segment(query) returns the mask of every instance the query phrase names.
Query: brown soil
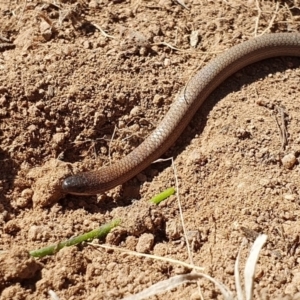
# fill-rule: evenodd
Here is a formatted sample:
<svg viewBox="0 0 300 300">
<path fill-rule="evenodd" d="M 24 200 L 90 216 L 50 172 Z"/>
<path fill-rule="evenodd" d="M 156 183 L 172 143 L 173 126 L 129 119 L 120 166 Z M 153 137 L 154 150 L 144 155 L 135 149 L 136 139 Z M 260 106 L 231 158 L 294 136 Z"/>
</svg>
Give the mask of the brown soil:
<svg viewBox="0 0 300 300">
<path fill-rule="evenodd" d="M 52 290 L 62 299 L 119 299 L 142 290 L 154 283 L 189 271 L 172 264 L 123 254 L 117 251 L 96 249 L 88 244 L 63 249 L 55 255 L 36 260 L 28 256 L 28 251 L 61 241 L 96 228 L 101 224 L 120 218 L 123 225 L 107 236 L 105 242 L 123 248 L 172 258 L 188 262 L 187 250 L 180 225 L 179 210 L 175 195 L 156 207 L 149 205 L 149 198 L 176 183 L 171 163 L 156 163 L 125 184 L 97 197 L 62 196 L 60 181 L 73 172 L 92 169 L 120 159 L 143 141 L 164 116 L 177 93 L 197 70 L 215 56 L 232 46 L 264 32 L 300 31 L 300 1 L 263 1 L 258 5 L 256 1 L 185 1 L 189 11 L 176 1 L 137 1 L 110 0 L 33 2 L 33 1 L 1 1 L 0 80 L 0 218 L 1 248 L 5 251 L 0 254 L 0 283 L 1 299 L 50 299 L 47 291 Z M 250 241 L 243 251 L 243 263 L 257 233 L 266 233 L 269 239 L 261 252 L 255 278 L 254 299 L 299 299 L 300 287 L 299 233 L 300 229 L 299 163 L 300 147 L 300 58 L 276 58 L 247 67 L 230 78 L 213 93 L 174 146 L 164 156 L 174 157 L 186 230 L 194 235 L 192 246 L 194 265 L 205 267 L 205 272 L 235 291 L 233 269 L 237 253 L 244 236 Z M 190 283 L 160 295 L 154 299 L 200 299 L 196 283 Z M 219 289 L 205 279 L 199 282 L 205 299 L 221 299 Z M 283 148 L 279 125 L 287 128 L 287 145 Z M 190 38 L 196 30 L 199 40 L 195 47 L 191 45 Z"/>
</svg>

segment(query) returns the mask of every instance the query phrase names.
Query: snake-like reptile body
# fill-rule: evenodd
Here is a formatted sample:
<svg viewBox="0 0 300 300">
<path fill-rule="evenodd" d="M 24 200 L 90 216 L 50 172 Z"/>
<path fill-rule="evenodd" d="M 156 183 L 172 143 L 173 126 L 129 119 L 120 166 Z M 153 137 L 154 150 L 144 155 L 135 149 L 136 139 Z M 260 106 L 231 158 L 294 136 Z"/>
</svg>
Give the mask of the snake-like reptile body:
<svg viewBox="0 0 300 300">
<path fill-rule="evenodd" d="M 194 76 L 179 95 L 157 128 L 147 137 L 143 143 L 122 159 L 111 165 L 103 167 L 98 170 L 81 173 L 67 178 L 63 181 L 62 186 L 64 192 L 72 194 L 89 195 L 98 194 L 110 189 L 125 182 L 143 170 L 156 159 L 160 157 L 176 140 L 190 121 L 192 117 L 212 91 L 222 82 L 231 75 L 246 66 L 268 58 L 282 56 L 300 56 L 300 33 L 275 33 L 261 36 L 242 43 L 231 48 L 211 61 Z"/>
</svg>

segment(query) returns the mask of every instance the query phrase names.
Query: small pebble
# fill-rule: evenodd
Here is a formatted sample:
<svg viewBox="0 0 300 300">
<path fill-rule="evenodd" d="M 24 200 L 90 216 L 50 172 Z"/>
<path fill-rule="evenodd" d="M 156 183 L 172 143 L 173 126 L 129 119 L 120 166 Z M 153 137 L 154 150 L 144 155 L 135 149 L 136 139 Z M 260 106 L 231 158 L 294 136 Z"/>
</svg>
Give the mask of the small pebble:
<svg viewBox="0 0 300 300">
<path fill-rule="evenodd" d="M 295 196 L 291 194 L 284 194 L 284 199 L 286 200 L 290 200 L 291 201 L 295 200 Z"/>
<path fill-rule="evenodd" d="M 190 299 L 191 300 L 199 300 L 203 299 L 200 294 L 199 291 L 194 292 L 191 296 Z"/>
<path fill-rule="evenodd" d="M 21 208 L 23 208 L 27 207 L 30 203 L 30 201 L 31 199 L 26 198 L 22 197 L 18 197 L 20 198 L 17 198 L 16 203 L 17 206 Z"/>
<path fill-rule="evenodd" d="M 120 92 L 121 93 L 116 94 L 116 99 L 118 103 L 123 104 L 125 103 L 126 99 L 126 95 L 124 93 Z"/>
<path fill-rule="evenodd" d="M 165 67 L 169 67 L 171 64 L 171 63 L 170 59 L 166 58 L 164 61 L 164 65 Z"/>
<path fill-rule="evenodd" d="M 130 126 L 130 130 L 134 132 L 138 132 L 140 130 L 140 126 L 137 124 L 132 124 L 134 125 Z"/>
<path fill-rule="evenodd" d="M 30 227 L 28 231 L 28 239 L 33 240 L 33 241 L 36 240 L 40 240 L 42 237 L 43 233 L 45 229 L 43 226 L 38 226 L 34 225 Z"/>
<path fill-rule="evenodd" d="M 161 95 L 157 94 L 155 94 L 153 98 L 153 104 L 160 105 L 162 103 L 163 97 Z"/>
<path fill-rule="evenodd" d="M 197 44 L 198 46 L 199 40 L 199 33 L 196 29 L 196 31 L 192 31 L 190 35 L 190 45 L 194 48 L 196 48 Z"/>
<path fill-rule="evenodd" d="M 89 2 L 89 8 L 93 8 L 94 9 L 99 7 L 97 6 L 99 6 L 97 1 L 93 0 Z"/>
<path fill-rule="evenodd" d="M 200 165 L 202 166 L 206 164 L 207 162 L 207 158 L 202 154 L 200 150 L 196 149 L 195 149 L 189 153 L 187 160 L 187 165 Z"/>
<path fill-rule="evenodd" d="M 64 142 L 65 138 L 65 134 L 63 133 L 57 133 L 53 135 L 52 139 L 54 143 L 58 145 L 62 145 Z"/>
<path fill-rule="evenodd" d="M 105 121 L 105 117 L 102 113 L 96 112 L 95 113 L 93 123 L 94 126 L 101 126 Z"/>
<path fill-rule="evenodd" d="M 182 235 L 183 233 L 183 229 L 181 223 L 175 220 L 168 220 L 166 224 L 166 233 L 167 237 L 171 240 L 175 240 L 179 239 Z"/>
<path fill-rule="evenodd" d="M 133 108 L 132 109 L 130 112 L 131 117 L 132 116 L 136 116 L 140 114 L 141 110 L 142 109 L 138 106 L 136 106 Z"/>
<path fill-rule="evenodd" d="M 21 193 L 21 197 L 28 199 L 31 199 L 33 194 L 33 190 L 28 188 L 24 189 Z"/>
<path fill-rule="evenodd" d="M 20 226 L 16 220 L 9 220 L 5 225 L 3 229 L 4 232 L 8 234 L 12 234 L 17 232 L 21 229 Z"/>
<path fill-rule="evenodd" d="M 289 169 L 290 169 L 294 166 L 297 161 L 297 159 L 293 153 L 291 153 L 286 155 L 281 159 L 282 165 L 283 163 L 284 168 Z"/>
<path fill-rule="evenodd" d="M 50 24 L 43 20 L 42 20 L 40 24 L 40 31 L 43 37 L 46 41 L 49 41 L 51 39 L 52 33 L 52 29 L 50 25 Z"/>
<path fill-rule="evenodd" d="M 90 42 L 86 40 L 85 42 L 84 40 L 83 47 L 86 49 L 90 49 L 91 47 L 91 43 Z"/>
<path fill-rule="evenodd" d="M 110 271 L 114 270 L 117 266 L 117 263 L 113 262 L 111 262 L 106 265 L 106 269 Z"/>
<path fill-rule="evenodd" d="M 136 251 L 142 253 L 148 253 L 153 249 L 154 241 L 154 235 L 149 233 L 145 233 L 141 235 L 139 239 L 136 247 Z"/>
<path fill-rule="evenodd" d="M 7 110 L 3 109 L 0 109 L 0 117 L 5 117 L 7 114 Z"/>
</svg>

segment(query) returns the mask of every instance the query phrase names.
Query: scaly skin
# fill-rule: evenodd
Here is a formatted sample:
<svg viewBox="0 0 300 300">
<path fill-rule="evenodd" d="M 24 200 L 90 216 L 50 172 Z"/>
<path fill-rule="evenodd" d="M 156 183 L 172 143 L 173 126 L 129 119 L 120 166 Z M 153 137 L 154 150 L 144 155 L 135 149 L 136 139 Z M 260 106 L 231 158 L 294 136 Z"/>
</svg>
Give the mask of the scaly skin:
<svg viewBox="0 0 300 300">
<path fill-rule="evenodd" d="M 261 36 L 242 43 L 231 48 L 215 58 L 203 68 L 189 81 L 184 89 L 177 98 L 162 121 L 158 126 L 146 139 L 143 143 L 122 159 L 109 166 L 103 167 L 98 170 L 82 173 L 66 178 L 61 185 L 65 193 L 87 195 L 92 195 L 101 193 L 125 182 L 140 172 L 155 160 L 161 156 L 176 140 L 190 121 L 193 116 L 211 92 L 222 82 L 231 75 L 246 66 L 268 58 L 282 56 L 300 56 L 300 33 L 275 33 Z"/>
</svg>

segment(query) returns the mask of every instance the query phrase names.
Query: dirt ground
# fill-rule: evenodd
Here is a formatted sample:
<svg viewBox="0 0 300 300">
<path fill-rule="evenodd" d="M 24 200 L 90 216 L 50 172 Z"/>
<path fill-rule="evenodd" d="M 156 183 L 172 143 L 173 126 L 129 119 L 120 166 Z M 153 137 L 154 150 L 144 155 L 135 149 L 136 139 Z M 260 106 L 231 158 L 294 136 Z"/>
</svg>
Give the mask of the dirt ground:
<svg viewBox="0 0 300 300">
<path fill-rule="evenodd" d="M 122 224 L 101 241 L 117 247 L 190 262 L 180 220 L 177 198 L 172 196 L 158 206 L 149 205 L 149 198 L 174 185 L 176 176 L 179 182 L 179 193 L 187 232 L 190 237 L 193 264 L 204 267 L 204 273 L 220 281 L 234 292 L 234 263 L 243 238 L 248 241 L 242 252 L 242 267 L 257 233 L 265 233 L 269 238 L 261 252 L 255 275 L 254 299 L 300 299 L 300 197 L 299 193 L 300 157 L 300 58 L 275 58 L 244 68 L 225 82 L 210 96 L 179 139 L 163 158 L 173 157 L 177 174 L 169 161 L 153 164 L 130 181 L 99 196 L 83 196 L 63 195 L 60 189 L 61 180 L 70 174 L 107 165 L 126 155 L 145 139 L 163 118 L 174 98 L 193 74 L 214 57 L 234 45 L 268 32 L 295 32 L 300 30 L 300 1 L 207 1 L 135 0 L 29 1 L 1 1 L 0 6 L 0 213 L 0 283 L 1 299 L 50 299 L 49 290 L 53 290 L 60 299 L 119 299 L 143 290 L 155 283 L 191 271 L 174 264 L 98 248 L 85 244 L 66 248 L 52 256 L 39 259 L 29 258 L 28 251 L 56 243 L 86 232 L 112 220 L 121 219 Z M 188 283 L 150 299 L 201 299 L 196 283 Z M 199 282 L 204 299 L 222 299 L 220 290 L 204 278 Z M 287 130 L 287 145 L 283 146 L 282 130 Z"/>
</svg>

